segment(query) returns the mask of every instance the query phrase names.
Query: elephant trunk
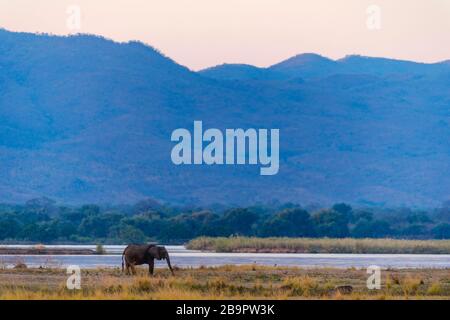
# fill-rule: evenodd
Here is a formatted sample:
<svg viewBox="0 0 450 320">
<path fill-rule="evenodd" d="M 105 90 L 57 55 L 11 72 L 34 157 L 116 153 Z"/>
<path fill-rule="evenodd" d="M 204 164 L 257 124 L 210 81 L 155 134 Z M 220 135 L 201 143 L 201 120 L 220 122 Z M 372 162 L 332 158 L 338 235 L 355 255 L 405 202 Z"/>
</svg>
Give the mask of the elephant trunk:
<svg viewBox="0 0 450 320">
<path fill-rule="evenodd" d="M 170 259 L 168 254 L 167 253 L 166 259 L 168 266 L 172 274 L 173 276 L 174 274 L 174 272 L 171 265 Z"/>
</svg>

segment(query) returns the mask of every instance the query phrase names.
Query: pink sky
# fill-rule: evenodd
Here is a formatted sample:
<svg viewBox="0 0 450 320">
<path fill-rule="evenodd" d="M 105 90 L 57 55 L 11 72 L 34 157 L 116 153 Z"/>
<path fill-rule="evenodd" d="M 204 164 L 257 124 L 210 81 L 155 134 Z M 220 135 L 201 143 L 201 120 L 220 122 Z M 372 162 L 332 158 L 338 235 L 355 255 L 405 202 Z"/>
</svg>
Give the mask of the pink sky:
<svg viewBox="0 0 450 320">
<path fill-rule="evenodd" d="M 245 63 L 261 66 L 268 66 L 299 53 L 314 52 L 336 59 L 349 54 L 357 54 L 395 58 L 427 62 L 434 62 L 450 59 L 450 0 L 255 0 L 40 0 L 0 0 L 0 27 L 15 31 L 44 32 L 58 34 L 67 34 L 77 32 L 67 27 L 67 8 L 72 5 L 80 6 L 81 14 L 81 28 L 79 32 L 97 34 L 119 41 L 140 40 L 157 48 L 178 62 L 195 70 L 223 63 Z M 381 10 L 381 29 L 371 31 L 367 26 L 368 14 L 366 10 L 371 5 L 377 5 Z"/>
</svg>

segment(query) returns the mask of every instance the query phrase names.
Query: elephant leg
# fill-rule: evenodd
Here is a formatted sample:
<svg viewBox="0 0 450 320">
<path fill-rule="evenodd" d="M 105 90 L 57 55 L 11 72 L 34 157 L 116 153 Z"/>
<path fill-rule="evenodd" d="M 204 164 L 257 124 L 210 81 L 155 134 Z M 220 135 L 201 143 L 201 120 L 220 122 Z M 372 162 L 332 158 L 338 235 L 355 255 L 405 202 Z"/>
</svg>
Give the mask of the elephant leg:
<svg viewBox="0 0 450 320">
<path fill-rule="evenodd" d="M 130 275 L 130 264 L 128 263 L 126 263 L 126 274 L 129 275 Z"/>
<path fill-rule="evenodd" d="M 152 275 L 154 274 L 154 259 L 151 259 L 149 262 L 149 274 Z"/>
<path fill-rule="evenodd" d="M 136 275 L 136 270 L 134 264 L 130 264 L 131 270 L 133 275 Z"/>
</svg>

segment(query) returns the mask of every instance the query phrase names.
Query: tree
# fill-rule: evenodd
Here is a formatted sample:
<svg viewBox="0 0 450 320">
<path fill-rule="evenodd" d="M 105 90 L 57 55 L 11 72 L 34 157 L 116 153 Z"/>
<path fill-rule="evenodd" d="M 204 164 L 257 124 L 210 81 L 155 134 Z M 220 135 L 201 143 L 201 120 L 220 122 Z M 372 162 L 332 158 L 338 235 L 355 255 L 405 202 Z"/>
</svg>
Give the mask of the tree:
<svg viewBox="0 0 450 320">
<path fill-rule="evenodd" d="M 411 238 L 419 238 L 424 236 L 427 234 L 427 230 L 425 226 L 422 224 L 412 224 L 407 226 L 400 231 L 402 236 L 405 236 Z"/>
<path fill-rule="evenodd" d="M 281 212 L 276 214 L 263 223 L 260 231 L 260 235 L 265 236 L 278 236 L 299 237 L 303 237 L 312 236 L 314 233 L 313 227 L 310 216 L 308 212 L 302 209 L 286 209 Z"/>
<path fill-rule="evenodd" d="M 374 220 L 373 219 L 373 213 L 365 210 L 355 210 L 353 213 L 353 218 L 352 220 L 353 222 L 357 222 L 361 220 L 370 221 Z"/>
<path fill-rule="evenodd" d="M 95 205 L 84 205 L 80 208 L 81 214 L 83 214 L 85 216 L 98 215 L 100 212 L 101 211 L 99 206 Z"/>
<path fill-rule="evenodd" d="M 163 206 L 156 200 L 151 198 L 147 198 L 147 199 L 140 201 L 134 205 L 133 209 L 133 213 L 135 214 L 139 214 L 158 210 Z"/>
<path fill-rule="evenodd" d="M 346 216 L 342 213 L 331 209 L 332 210 L 322 210 L 317 212 L 312 215 L 312 219 L 315 226 L 316 231 L 317 235 L 321 236 L 330 237 L 346 237 L 349 235 L 348 220 Z"/>
<path fill-rule="evenodd" d="M 332 210 L 333 210 L 342 214 L 347 220 L 347 222 L 350 222 L 353 218 L 353 210 L 351 206 L 347 204 L 343 203 L 333 204 Z"/>
<path fill-rule="evenodd" d="M 448 223 L 441 223 L 432 229 L 432 231 L 433 237 L 437 239 L 450 239 L 450 224 Z"/>
<path fill-rule="evenodd" d="M 130 225 L 124 224 L 122 223 L 118 225 L 113 227 L 112 226 L 109 236 L 123 242 L 128 244 L 131 243 L 142 243 L 146 241 L 146 238 L 142 231 Z"/>
<path fill-rule="evenodd" d="M 28 210 L 32 211 L 41 212 L 51 215 L 55 213 L 56 209 L 55 205 L 56 203 L 55 201 L 46 197 L 40 197 L 42 198 L 38 198 L 32 199 L 26 202 L 25 207 Z"/>
<path fill-rule="evenodd" d="M 194 236 L 194 232 L 195 232 L 188 224 L 183 221 L 178 221 L 180 220 L 172 219 L 161 232 L 159 236 L 159 239 L 166 241 L 180 240 L 184 240 L 193 238 Z"/>
<path fill-rule="evenodd" d="M 14 218 L 13 217 L 5 216 L 7 217 L 2 217 L 0 220 L 0 239 L 14 239 L 20 231 L 22 226 L 20 222 Z"/>
<path fill-rule="evenodd" d="M 420 224 L 425 223 L 431 223 L 432 221 L 426 212 L 414 212 L 406 217 L 407 222 L 411 224 L 415 224 L 416 223 Z"/>
<path fill-rule="evenodd" d="M 117 225 L 123 217 L 122 215 L 115 213 L 103 213 L 105 214 L 90 215 L 83 219 L 79 227 L 80 234 L 98 238 L 104 238 L 108 236 L 109 230 L 112 226 Z"/>
<path fill-rule="evenodd" d="M 22 239 L 34 241 L 46 242 L 50 242 L 58 238 L 58 232 L 56 224 L 52 221 L 45 222 L 35 223 L 26 225 L 22 229 L 20 233 Z"/>
<path fill-rule="evenodd" d="M 126 218 L 122 219 L 121 222 L 130 225 L 142 231 L 147 237 L 154 238 L 160 238 L 165 231 L 169 222 L 167 219 L 162 219 L 159 215 L 147 212 L 148 213 L 141 214 Z"/>
<path fill-rule="evenodd" d="M 392 234 L 392 231 L 388 222 L 381 220 L 370 220 L 360 219 L 353 229 L 351 233 L 352 236 L 358 238 L 379 238 L 388 236 Z"/>
<path fill-rule="evenodd" d="M 233 234 L 244 235 L 252 235 L 253 233 L 252 227 L 255 224 L 259 217 L 256 213 L 244 208 L 235 208 L 227 211 L 224 216 L 219 219 L 218 223 L 218 227 L 223 236 L 228 236 Z"/>
</svg>

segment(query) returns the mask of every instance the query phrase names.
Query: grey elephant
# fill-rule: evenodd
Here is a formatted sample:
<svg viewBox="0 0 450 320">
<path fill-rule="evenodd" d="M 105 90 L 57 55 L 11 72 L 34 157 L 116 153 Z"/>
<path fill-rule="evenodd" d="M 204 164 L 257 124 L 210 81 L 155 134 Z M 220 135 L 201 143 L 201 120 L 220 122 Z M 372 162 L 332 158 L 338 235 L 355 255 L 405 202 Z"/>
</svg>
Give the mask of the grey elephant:
<svg viewBox="0 0 450 320">
<path fill-rule="evenodd" d="M 129 244 L 124 250 L 122 256 L 122 272 L 124 271 L 124 267 L 126 267 L 126 271 L 129 275 L 130 267 L 133 274 L 136 274 L 135 265 L 149 264 L 149 274 L 153 276 L 154 268 L 154 259 L 160 260 L 165 259 L 172 274 L 174 274 L 170 261 L 169 255 L 165 247 L 161 246 L 157 246 L 152 244 L 150 245 L 147 244 L 143 245 Z"/>
</svg>

